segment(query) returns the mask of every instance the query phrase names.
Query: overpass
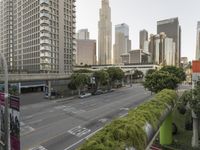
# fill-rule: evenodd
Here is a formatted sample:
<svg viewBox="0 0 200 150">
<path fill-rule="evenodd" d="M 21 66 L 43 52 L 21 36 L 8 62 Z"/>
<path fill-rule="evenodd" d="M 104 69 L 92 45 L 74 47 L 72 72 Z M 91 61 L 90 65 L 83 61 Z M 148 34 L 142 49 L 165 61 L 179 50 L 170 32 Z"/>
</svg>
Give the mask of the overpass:
<svg viewBox="0 0 200 150">
<path fill-rule="evenodd" d="M 45 81 L 58 80 L 62 80 L 69 79 L 71 76 L 71 74 L 67 74 L 53 73 L 36 73 L 38 74 L 34 73 L 36 74 L 8 74 L 8 79 L 9 83 L 17 83 L 21 82 L 34 81 Z M 0 74 L 0 83 L 3 83 L 4 81 L 4 75 L 2 74 Z"/>
</svg>

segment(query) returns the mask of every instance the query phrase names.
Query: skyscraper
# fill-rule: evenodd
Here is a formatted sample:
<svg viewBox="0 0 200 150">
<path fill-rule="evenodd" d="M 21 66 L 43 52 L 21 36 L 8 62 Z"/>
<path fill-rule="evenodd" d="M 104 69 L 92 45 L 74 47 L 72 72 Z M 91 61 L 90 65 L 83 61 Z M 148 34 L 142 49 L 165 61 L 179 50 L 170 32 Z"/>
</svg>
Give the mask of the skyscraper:
<svg viewBox="0 0 200 150">
<path fill-rule="evenodd" d="M 117 64 L 121 63 L 122 62 L 121 59 L 121 55 L 127 53 L 131 50 L 131 41 L 129 39 L 129 26 L 127 24 L 123 23 L 123 24 L 116 25 L 115 28 L 115 43 L 113 49 L 113 55 L 114 63 Z"/>
<path fill-rule="evenodd" d="M 60 1 L 52 0 L 31 0 L 27 1 L 21 0 L 4 0 L 1 3 L 1 16 L 0 14 L 1 23 L 6 22 L 9 24 L 2 26 L 1 24 L 1 32 L 0 37 L 1 41 L 0 45 L 0 49 L 5 55 L 8 61 L 9 68 L 20 71 L 21 70 L 29 72 L 40 72 L 71 73 L 73 68 L 73 64 L 75 45 L 75 25 L 76 21 L 75 0 L 58 0 Z M 11 11 L 11 13 L 6 13 L 7 10 Z M 10 7 L 6 9 L 2 9 L 6 7 Z M 6 21 L 7 18 L 10 22 Z M 9 17 L 5 17 L 6 14 Z"/>
<path fill-rule="evenodd" d="M 143 49 L 144 51 L 145 46 L 145 42 L 148 41 L 148 30 L 147 32 L 144 28 L 144 30 L 141 30 L 140 33 L 140 39 L 139 43 L 140 49 Z"/>
<path fill-rule="evenodd" d="M 151 57 L 151 61 L 156 64 L 161 65 L 170 65 L 175 66 L 175 43 L 172 38 L 168 38 L 164 32 L 161 33 L 156 35 L 151 35 L 150 38 L 149 46 L 149 50 Z"/>
<path fill-rule="evenodd" d="M 180 27 L 178 18 L 172 18 L 168 19 L 160 21 L 157 22 L 157 34 L 160 34 L 162 32 L 166 32 L 164 33 L 168 36 L 166 37 L 172 38 L 176 45 L 175 54 L 175 61 L 176 66 L 179 66 L 180 65 L 181 49 L 181 27 Z"/>
<path fill-rule="evenodd" d="M 196 42 L 196 60 L 200 60 L 200 20 L 197 24 L 197 36 L 196 39 L 197 37 Z"/>
<path fill-rule="evenodd" d="M 98 31 L 99 29 L 98 38 L 98 54 L 99 52 L 98 58 L 99 56 L 98 63 L 101 65 L 107 64 L 111 64 L 112 62 L 112 31 L 111 14 L 111 9 L 109 5 L 109 0 L 102 0 L 102 8 L 100 10 L 100 20 L 98 24 Z"/>
<path fill-rule="evenodd" d="M 77 39 L 82 40 L 88 40 L 90 38 L 89 35 L 88 29 L 82 29 L 78 31 L 77 35 Z"/>
</svg>

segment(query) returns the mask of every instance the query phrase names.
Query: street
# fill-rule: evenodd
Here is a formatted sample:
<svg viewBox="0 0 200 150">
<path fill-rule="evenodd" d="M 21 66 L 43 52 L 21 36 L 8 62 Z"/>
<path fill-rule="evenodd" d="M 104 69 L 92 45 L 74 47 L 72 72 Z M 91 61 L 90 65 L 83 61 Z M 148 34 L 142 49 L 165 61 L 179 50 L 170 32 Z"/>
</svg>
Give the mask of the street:
<svg viewBox="0 0 200 150">
<path fill-rule="evenodd" d="M 24 150 L 30 149 L 45 150 L 72 150 L 76 148 L 81 144 L 89 137 L 99 130 L 108 123 L 115 118 L 123 117 L 127 114 L 129 109 L 135 107 L 139 104 L 150 98 L 151 96 L 150 92 L 144 90 L 144 88 L 140 85 L 137 84 L 132 87 L 126 87 L 119 89 L 115 90 L 114 92 L 86 98 L 82 99 L 76 99 L 65 101 L 47 101 L 34 104 L 27 105 L 21 106 L 21 149 Z"/>
</svg>

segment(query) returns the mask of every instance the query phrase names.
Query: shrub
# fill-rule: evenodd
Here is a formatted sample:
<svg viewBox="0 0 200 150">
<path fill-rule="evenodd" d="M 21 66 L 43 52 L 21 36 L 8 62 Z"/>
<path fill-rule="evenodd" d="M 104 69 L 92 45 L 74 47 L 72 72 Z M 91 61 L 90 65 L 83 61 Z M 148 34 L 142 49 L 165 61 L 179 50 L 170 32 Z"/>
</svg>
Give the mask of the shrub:
<svg viewBox="0 0 200 150">
<path fill-rule="evenodd" d="M 155 131 L 158 130 L 160 121 L 161 118 L 166 109 L 169 109 L 169 106 L 174 107 L 175 103 L 177 99 L 177 95 L 175 91 L 166 89 L 156 95 L 150 100 L 142 104 L 135 109 L 131 110 L 127 116 L 113 121 L 109 124 L 105 126 L 102 130 L 97 133 L 92 137 L 87 140 L 79 149 L 80 150 L 123 150 L 128 147 L 133 147 L 137 149 L 138 150 L 144 150 L 148 144 L 148 141 L 146 133 L 144 130 L 145 124 L 150 123 L 153 127 Z"/>
</svg>

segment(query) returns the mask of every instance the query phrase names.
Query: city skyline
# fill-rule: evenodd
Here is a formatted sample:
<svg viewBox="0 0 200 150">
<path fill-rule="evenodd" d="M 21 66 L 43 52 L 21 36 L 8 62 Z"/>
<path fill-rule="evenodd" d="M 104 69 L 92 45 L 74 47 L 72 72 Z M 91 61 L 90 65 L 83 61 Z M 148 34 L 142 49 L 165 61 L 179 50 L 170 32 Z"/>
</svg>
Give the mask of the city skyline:
<svg viewBox="0 0 200 150">
<path fill-rule="evenodd" d="M 118 24 L 123 23 L 129 24 L 130 30 L 130 40 L 132 40 L 132 49 L 136 49 L 139 48 L 139 37 L 138 35 L 140 30 L 145 29 L 147 30 L 149 34 L 155 34 L 157 27 L 157 21 L 166 19 L 171 18 L 178 17 L 180 23 L 182 27 L 182 53 L 181 57 L 187 56 L 190 60 L 195 59 L 196 45 L 196 25 L 200 18 L 196 13 L 198 9 L 198 5 L 200 2 L 196 0 L 192 3 L 178 0 L 174 1 L 170 0 L 172 2 L 167 2 L 155 0 L 154 3 L 145 1 L 144 0 L 138 1 L 139 0 L 127 1 L 125 4 L 118 0 L 110 0 L 110 6 L 112 10 L 112 33 L 114 33 L 114 25 Z M 86 3 L 81 1 L 77 2 L 77 29 L 88 28 L 91 34 L 91 38 L 98 39 L 98 25 L 97 25 L 99 17 L 98 14 L 98 10 L 100 7 L 101 1 L 88 0 Z M 186 13 L 185 10 L 192 7 L 193 9 Z M 145 9 L 146 10 L 142 12 L 149 12 L 147 13 L 138 13 Z M 113 37 L 112 44 L 114 44 L 114 35 Z M 170 11 L 168 11 L 170 6 Z M 181 6 L 180 4 L 181 1 Z"/>
</svg>

